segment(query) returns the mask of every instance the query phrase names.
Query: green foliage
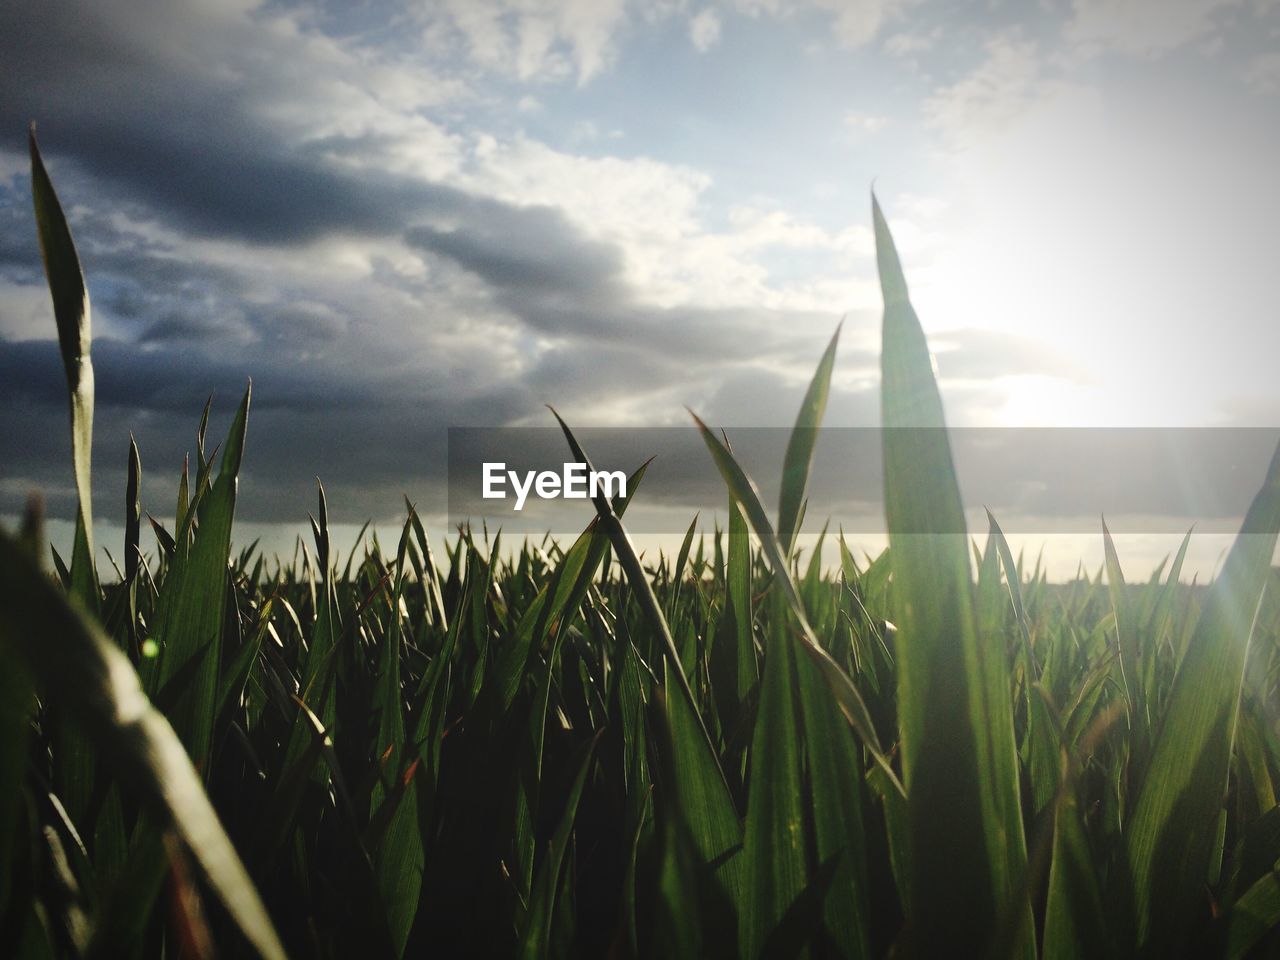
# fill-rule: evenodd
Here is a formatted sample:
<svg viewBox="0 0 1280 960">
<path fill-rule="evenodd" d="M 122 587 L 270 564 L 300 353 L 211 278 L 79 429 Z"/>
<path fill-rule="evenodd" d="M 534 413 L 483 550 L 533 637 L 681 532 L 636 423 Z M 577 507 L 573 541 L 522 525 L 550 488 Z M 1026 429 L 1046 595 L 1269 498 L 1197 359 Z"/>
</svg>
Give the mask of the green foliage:
<svg viewBox="0 0 1280 960">
<path fill-rule="evenodd" d="M 1280 607 L 1270 563 L 1280 525 L 1280 468 L 1274 463 L 1221 575 L 1209 589 L 1179 583 L 1185 540 L 1162 580 L 1125 583 L 1117 550 L 1104 530 L 1107 575 L 1056 586 L 1016 561 L 993 516 L 984 550 L 970 545 L 928 349 L 879 206 L 873 210 L 884 299 L 883 396 L 889 551 L 861 565 L 838 536 L 838 565 L 796 549 L 820 422 L 838 359 L 836 336 L 820 359 L 787 448 L 776 526 L 725 437 L 696 421 L 728 493 L 729 522 L 708 540 L 693 524 L 675 558 L 639 556 L 622 523 L 629 500 L 599 498 L 580 538 L 505 549 L 462 530 L 438 553 L 412 506 L 392 556 L 366 535 L 345 558 L 334 551 L 321 488 L 311 538 L 289 561 L 231 547 L 237 478 L 250 425 L 248 392 L 234 416 L 216 471 L 199 425 L 192 475 L 184 472 L 172 534 L 153 519 L 158 552 L 139 554 L 141 454 L 129 445 L 124 566 L 119 582 L 98 582 L 89 543 L 87 439 L 72 446 L 81 509 L 73 561 L 55 580 L 40 569 L 37 525 L 0 545 L 0 943 L 15 957 L 184 955 L 210 941 L 222 952 L 343 958 L 436 955 L 631 957 L 1268 956 L 1280 948 L 1280 727 Z M 73 245 L 33 142 L 38 221 L 68 378 L 73 434 L 88 438 L 92 405 L 86 296 Z M 568 425 L 561 424 L 575 458 L 588 462 Z"/>
</svg>

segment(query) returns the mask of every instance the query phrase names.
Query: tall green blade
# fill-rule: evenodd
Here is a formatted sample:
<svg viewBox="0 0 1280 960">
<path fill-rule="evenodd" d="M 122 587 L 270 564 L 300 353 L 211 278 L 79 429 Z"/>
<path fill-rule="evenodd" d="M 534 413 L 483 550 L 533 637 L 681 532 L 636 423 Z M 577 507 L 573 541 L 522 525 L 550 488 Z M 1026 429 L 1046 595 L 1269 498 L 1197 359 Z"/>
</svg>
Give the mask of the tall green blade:
<svg viewBox="0 0 1280 960">
<path fill-rule="evenodd" d="M 679 685 L 667 684 L 664 700 L 666 729 L 670 732 L 670 768 L 673 772 L 674 794 L 678 798 L 680 810 L 704 863 L 714 865 L 731 900 L 737 904 L 743 904 L 744 858 L 739 855 L 743 841 L 743 833 L 735 805 L 714 753 L 699 729 L 699 719 L 695 708 Z"/>
<path fill-rule="evenodd" d="M 231 532 L 251 394 L 251 384 L 246 390 L 225 442 L 217 480 L 193 508 L 196 512 L 195 536 L 187 548 L 185 536 L 181 537 L 158 599 L 153 635 L 163 648 L 152 695 L 182 671 L 185 687 L 170 716 L 174 726 L 198 767 L 208 755 L 218 703 L 219 671 Z"/>
<path fill-rule="evenodd" d="M 1137 746 L 1144 744 L 1149 723 L 1141 683 L 1139 640 L 1136 622 L 1131 610 L 1124 577 L 1113 539 L 1103 520 L 1104 562 L 1115 621 L 1121 673 L 1129 706 L 1130 723 Z"/>
<path fill-rule="evenodd" d="M 108 639 L 78 604 L 61 594 L 8 537 L 0 533 L 0 651 L 7 657 L 22 657 L 55 701 L 64 706 L 107 763 L 156 816 L 172 821 L 229 913 L 263 958 L 284 958 L 284 952 L 254 887 L 221 826 L 187 754 L 170 725 L 151 705 L 125 655 Z"/>
<path fill-rule="evenodd" d="M 805 819 L 800 727 L 796 699 L 797 680 L 792 645 L 784 639 L 780 630 L 775 632 L 765 658 L 759 707 L 752 746 L 752 764 L 744 838 L 749 890 L 740 919 L 740 935 L 746 957 L 762 956 L 767 940 L 807 884 Z"/>
<path fill-rule="evenodd" d="M 1074 784 L 1067 784 L 1060 795 L 1055 810 L 1052 856 L 1043 937 L 1043 960 L 1080 960 L 1110 956 L 1109 942 L 1103 926 L 1104 913 L 1098 879 L 1074 794 Z"/>
<path fill-rule="evenodd" d="M 327 501 L 323 485 L 317 479 L 317 515 L 311 519 L 321 577 L 315 605 L 316 611 L 309 646 L 305 653 L 301 671 L 300 696 L 326 729 L 333 727 L 336 714 L 334 690 L 325 667 L 331 664 L 339 633 L 334 592 L 334 570 L 330 558 L 330 540 Z M 282 770 L 291 766 L 306 750 L 311 739 L 310 723 L 303 710 L 295 713 Z"/>
<path fill-rule="evenodd" d="M 784 553 L 788 555 L 792 552 L 799 529 L 816 439 L 825 410 L 840 332 L 838 327 L 822 357 L 808 388 L 789 439 L 784 459 L 778 517 L 778 539 Z"/>
<path fill-rule="evenodd" d="M 818 641 L 809 622 L 797 587 L 789 571 L 787 561 L 762 505 L 757 488 L 730 451 L 698 417 L 691 413 L 735 504 L 759 539 L 783 599 L 800 629 L 795 635 L 796 641 L 818 666 L 845 717 L 883 770 L 888 781 L 901 792 L 901 787 L 881 748 L 866 704 L 847 674 Z"/>
<path fill-rule="evenodd" d="M 696 701 L 681 663 L 679 652 L 653 588 L 643 570 L 633 544 L 608 498 L 602 492 L 596 492 L 592 498 L 600 522 L 614 549 L 647 620 L 662 642 L 662 648 L 668 659 L 668 669 L 682 689 L 689 704 L 695 706 Z M 577 462 L 584 465 L 588 473 L 595 472 L 591 462 L 564 420 L 552 409 Z M 694 714 L 714 759 L 714 746 L 701 716 L 694 708 Z"/>
<path fill-rule="evenodd" d="M 1277 448 L 1262 487 L 1249 508 L 1240 531 L 1207 601 L 1177 673 L 1128 828 L 1126 839 L 1134 912 L 1134 933 L 1138 947 L 1151 956 L 1165 955 L 1183 942 L 1191 919 L 1204 908 L 1204 880 L 1212 855 L 1228 772 L 1249 645 L 1280 531 L 1280 452 Z"/>
<path fill-rule="evenodd" d="M 609 547 L 608 537 L 600 530 L 597 518 L 577 538 L 558 565 L 554 574 L 521 615 L 513 633 L 499 650 L 493 676 L 498 690 L 502 710 L 508 710 L 525 676 L 530 653 L 541 643 L 546 631 L 562 614 L 576 610 L 580 604 Z M 623 516 L 651 461 L 646 460 L 628 477 L 625 494 L 614 497 L 613 508 L 619 518 Z"/>
<path fill-rule="evenodd" d="M 590 767 L 596 740 L 592 740 L 581 749 L 582 758 L 569 792 L 565 807 L 534 881 L 532 896 L 524 928 L 521 932 L 521 957 L 535 960 L 548 955 L 552 920 L 554 914 L 560 878 L 580 800 Z"/>
<path fill-rule="evenodd" d="M 375 786 L 371 800 L 371 817 L 385 801 L 397 804 L 375 855 L 375 873 L 396 956 L 403 955 L 417 910 L 424 868 L 424 849 L 419 823 L 416 776 L 417 764 L 416 750 L 406 740 L 400 673 L 402 630 L 401 604 L 407 566 L 406 555 L 412 534 L 413 512 L 404 525 L 398 548 L 387 630 L 382 643 L 380 672 L 374 703 L 378 724 L 374 755 L 386 758 L 380 779 Z"/>
<path fill-rule="evenodd" d="M 94 373 L 91 358 L 91 321 L 89 297 L 70 230 L 39 151 L 33 123 L 29 132 L 33 203 L 39 244 L 52 301 L 60 351 L 68 390 L 73 467 L 78 504 L 68 587 L 89 610 L 98 611 L 100 599 L 93 545 L 91 462 L 94 404 Z M 95 780 L 95 764 L 84 737 L 61 722 L 56 713 L 48 719 L 55 748 L 53 765 L 54 787 L 74 822 L 83 827 Z"/>
<path fill-rule="evenodd" d="M 90 353 L 92 335 L 89 298 L 75 246 L 61 206 L 43 163 L 32 124 L 29 133 L 33 201 L 40 248 L 53 304 L 59 344 L 69 394 L 72 450 L 78 509 L 71 568 L 73 590 L 92 610 L 98 606 L 98 591 L 93 544 L 91 478 L 91 457 L 94 407 L 94 373 Z"/>
<path fill-rule="evenodd" d="M 127 465 L 125 535 L 125 581 L 132 584 L 136 576 L 139 558 L 141 507 L 140 493 L 141 489 L 142 471 L 140 456 L 136 442 L 131 433 Z"/>
<path fill-rule="evenodd" d="M 1026 864 L 1007 667 L 1002 649 L 980 643 L 976 628 L 965 521 L 941 403 L 924 334 L 911 303 L 897 252 L 879 206 L 873 196 L 873 215 L 884 310 L 882 360 L 882 406 L 886 508 L 897 627 L 898 705 L 904 780 L 908 798 L 910 941 L 916 955 L 975 954 L 983 950 L 998 927 L 1021 914 L 1023 954 L 1034 954 L 1029 908 L 1018 892 Z"/>
<path fill-rule="evenodd" d="M 727 604 L 732 614 L 736 640 L 736 699 L 740 705 L 759 680 L 753 634 L 752 587 L 752 559 L 748 525 L 745 518 L 731 499 L 727 536 L 728 540 L 726 589 L 728 593 Z"/>
<path fill-rule="evenodd" d="M 1262 877 L 1236 901 L 1226 919 L 1227 924 L 1225 956 L 1230 960 L 1241 960 L 1268 933 L 1280 926 L 1280 868 Z"/>
<path fill-rule="evenodd" d="M 857 742 L 828 689 L 817 665 L 811 659 L 796 657 L 795 668 L 809 782 L 809 811 L 817 869 L 832 863 L 834 869 L 823 907 L 823 924 L 829 955 L 850 958 L 869 956 L 870 914 L 865 844 L 867 839 L 864 818 L 863 761 Z"/>
</svg>

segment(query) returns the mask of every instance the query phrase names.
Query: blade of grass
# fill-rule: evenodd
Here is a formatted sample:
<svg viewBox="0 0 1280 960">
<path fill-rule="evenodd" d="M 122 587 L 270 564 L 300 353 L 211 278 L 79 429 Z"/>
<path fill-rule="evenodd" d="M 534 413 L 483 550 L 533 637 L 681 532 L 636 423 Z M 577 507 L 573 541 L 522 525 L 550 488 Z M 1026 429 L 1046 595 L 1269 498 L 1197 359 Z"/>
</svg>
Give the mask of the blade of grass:
<svg viewBox="0 0 1280 960">
<path fill-rule="evenodd" d="M 1280 869 L 1261 877 L 1233 906 L 1227 918 L 1227 941 L 1224 953 L 1228 960 L 1241 960 L 1267 934 L 1280 925 Z"/>
<path fill-rule="evenodd" d="M 626 574 L 629 582 L 651 627 L 660 638 L 664 652 L 669 659 L 669 666 L 694 713 L 714 759 L 715 753 L 714 745 L 702 718 L 696 709 L 696 699 L 681 665 L 680 655 L 660 605 L 627 533 L 608 499 L 603 493 L 596 489 L 592 498 L 600 521 Z M 583 464 L 590 475 L 595 469 L 567 424 L 553 408 L 549 408 L 557 420 L 577 462 Z"/>
<path fill-rule="evenodd" d="M 808 655 L 814 659 L 822 672 L 843 713 L 875 760 L 884 770 L 888 781 L 901 791 L 901 787 L 881 748 L 867 706 L 848 676 L 819 643 L 808 622 L 798 590 L 790 574 L 787 562 L 761 503 L 758 490 L 729 451 L 698 416 L 690 412 L 736 504 L 760 541 L 777 583 L 792 615 L 796 618 L 801 630 L 797 640 Z"/>
<path fill-rule="evenodd" d="M 22 656 L 53 698 L 66 707 L 98 751 L 141 801 L 164 820 L 171 820 L 204 873 L 209 884 L 255 949 L 268 960 L 284 957 L 284 951 L 256 891 L 212 807 L 187 754 L 169 723 L 152 707 L 125 655 L 110 641 L 75 602 L 60 594 L 8 537 L 0 533 L 0 641 L 8 656 Z"/>
<path fill-rule="evenodd" d="M 185 534 L 177 538 L 178 549 L 163 584 L 157 606 L 153 636 L 162 646 L 153 694 L 197 656 L 202 657 L 185 696 L 179 700 L 171 720 L 198 766 L 203 764 L 209 753 L 218 700 L 218 679 L 225 608 L 224 601 L 233 520 L 252 388 L 249 384 L 231 426 L 224 448 L 217 479 L 193 507 L 196 518 L 194 539 L 187 550 Z"/>
<path fill-rule="evenodd" d="M 89 298 L 76 249 L 60 203 L 43 162 L 32 122 L 28 138 L 31 165 L 32 191 L 39 244 L 53 304 L 60 351 L 67 383 L 70 405 L 71 442 L 78 508 L 71 568 L 73 590 L 90 609 L 96 610 L 99 601 L 93 542 L 91 462 L 94 401 L 94 373 L 90 352 L 92 335 Z"/>
<path fill-rule="evenodd" d="M 810 658 L 796 658 L 797 698 L 803 729 L 803 741 L 808 777 L 808 815 L 812 824 L 814 860 L 809 872 L 810 884 L 820 876 L 814 866 L 833 863 L 835 868 L 823 902 L 823 918 L 829 954 L 847 958 L 870 957 L 871 908 L 869 904 L 864 807 L 863 763 L 856 738 L 827 690 L 820 670 Z"/>
<path fill-rule="evenodd" d="M 404 785 L 390 823 L 374 855 L 375 873 L 397 957 L 403 954 L 418 906 L 424 866 L 424 847 L 419 825 L 416 778 L 417 758 L 409 759 L 413 749 L 406 745 L 400 676 L 402 617 L 400 611 L 408 562 L 406 556 L 412 534 L 414 513 L 411 509 L 399 542 L 386 634 L 381 645 L 382 661 L 374 705 L 379 724 L 374 755 L 386 757 L 384 774 L 375 785 L 371 801 L 371 811 L 376 811 L 388 793 L 383 786 L 387 773 Z"/>
<path fill-rule="evenodd" d="M 914 953 L 979 953 L 1010 912 L 1023 915 L 1022 954 L 1034 955 L 1029 904 L 1014 902 L 1026 862 L 1008 676 L 1003 650 L 980 643 L 974 615 L 966 527 L 940 398 L 923 330 L 911 304 L 898 254 L 875 196 L 872 200 L 879 274 L 884 303 L 881 398 L 886 510 L 897 617 L 898 708 L 909 823 L 910 936 Z"/>
<path fill-rule="evenodd" d="M 1125 838 L 1134 902 L 1134 933 L 1138 946 L 1156 956 L 1174 950 L 1184 941 L 1188 925 L 1203 903 L 1203 886 L 1217 833 L 1218 815 L 1226 786 L 1248 651 L 1280 530 L 1280 451 L 1279 447 L 1206 603 L 1174 681 Z"/>
<path fill-rule="evenodd" d="M 70 590 L 89 609 L 97 613 L 100 603 L 93 539 L 91 464 L 94 403 L 94 373 L 91 356 L 91 318 L 89 298 L 76 249 L 62 208 L 43 162 L 32 123 L 28 134 L 34 210 L 39 245 L 53 305 L 55 323 L 68 392 L 72 457 L 77 499 L 77 513 L 69 575 L 65 578 Z M 74 822 L 86 827 L 85 819 L 95 779 L 95 762 L 82 735 L 64 725 L 56 710 L 48 720 L 56 749 L 54 755 L 54 785 Z"/>
<path fill-rule="evenodd" d="M 509 708 L 526 674 L 530 653 L 541 645 L 550 626 L 562 615 L 579 607 L 596 572 L 608 551 L 609 540 L 598 528 L 598 520 L 593 520 L 564 555 L 551 578 L 525 610 L 517 624 L 514 634 L 498 651 L 495 677 L 503 711 Z M 628 477 L 625 496 L 620 495 L 614 499 L 614 510 L 621 517 L 644 476 L 651 460 L 646 460 Z"/>
<path fill-rule="evenodd" d="M 748 882 L 745 908 L 740 915 L 740 936 L 746 957 L 760 957 L 770 936 L 807 884 L 805 809 L 801 752 L 802 746 L 796 699 L 797 681 L 792 644 L 782 638 L 782 629 L 773 629 L 764 662 L 759 710 L 756 720 L 751 753 L 752 766 L 743 844 Z M 785 628 L 780 611 L 774 615 L 776 628 Z"/>
<path fill-rule="evenodd" d="M 792 554 L 799 529 L 817 435 L 825 410 L 841 328 L 837 327 L 836 331 L 824 352 L 807 390 L 790 436 L 784 458 L 779 505 L 777 534 L 780 546 L 785 556 Z"/>
<path fill-rule="evenodd" d="M 580 800 L 590 767 L 594 750 L 600 735 L 583 746 L 575 778 L 570 788 L 566 804 L 534 881 L 530 906 L 524 928 L 521 932 L 521 957 L 531 960 L 547 956 L 559 880 Z"/>
</svg>

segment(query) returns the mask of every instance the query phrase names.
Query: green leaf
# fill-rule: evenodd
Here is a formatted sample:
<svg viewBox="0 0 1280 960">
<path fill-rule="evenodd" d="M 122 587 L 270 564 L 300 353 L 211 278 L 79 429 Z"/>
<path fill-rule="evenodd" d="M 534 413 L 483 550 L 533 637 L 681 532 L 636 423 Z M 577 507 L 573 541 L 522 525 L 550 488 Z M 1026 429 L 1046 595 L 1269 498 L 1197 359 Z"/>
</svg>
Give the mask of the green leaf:
<svg viewBox="0 0 1280 960">
<path fill-rule="evenodd" d="M 596 491 L 592 499 L 601 525 L 622 565 L 628 581 L 651 627 L 661 640 L 668 662 L 668 669 L 682 689 L 689 704 L 693 707 L 696 701 L 682 666 L 680 656 L 660 604 L 644 571 L 631 541 L 607 497 L 601 492 Z M 589 474 L 595 471 L 593 466 L 568 426 L 555 410 L 550 410 L 559 423 L 577 463 L 583 464 Z M 695 706 L 694 715 L 714 759 L 714 745 L 703 721 Z"/>
<path fill-rule="evenodd" d="M 1042 953 L 1044 960 L 1070 960 L 1108 957 L 1112 953 L 1103 922 L 1105 916 L 1098 877 L 1075 798 L 1074 784 L 1069 784 L 1061 791 L 1054 815 L 1053 851 L 1050 869 Z"/>
<path fill-rule="evenodd" d="M 735 502 L 761 543 L 777 584 L 790 611 L 801 628 L 795 639 L 804 651 L 816 662 L 845 716 L 877 763 L 883 768 L 889 783 L 898 784 L 897 779 L 880 746 L 871 718 L 864 701 L 845 672 L 819 643 L 808 621 L 799 592 L 788 568 L 788 564 L 761 503 L 758 491 L 732 454 L 697 416 L 690 412 Z"/>
<path fill-rule="evenodd" d="M 323 486 L 317 478 L 317 517 L 311 518 L 321 574 L 320 589 L 315 606 L 316 612 L 308 647 L 304 655 L 301 672 L 300 696 L 326 730 L 334 725 L 336 712 L 331 670 L 325 668 L 331 667 L 340 632 L 335 599 L 334 569 L 329 561 L 330 546 L 327 501 Z M 282 769 L 287 769 L 306 751 L 311 739 L 310 723 L 303 710 L 299 710 L 294 715 L 285 761 Z"/>
<path fill-rule="evenodd" d="M 1140 661 L 1139 637 L 1127 594 L 1125 581 L 1113 539 L 1103 519 L 1104 559 L 1110 597 L 1115 619 L 1120 669 L 1130 713 L 1130 722 L 1135 734 L 1136 746 L 1140 752 L 1145 752 L 1145 742 L 1150 723 L 1143 694 Z"/>
<path fill-rule="evenodd" d="M 991 511 L 986 510 L 989 521 L 989 537 L 994 539 L 1001 563 L 1023 646 L 1023 655 L 1029 684 L 1031 672 L 1036 668 L 1035 656 L 1031 646 L 1030 626 L 1022 595 L 1020 573 L 1004 534 Z"/>
<path fill-rule="evenodd" d="M 91 319 L 88 293 L 71 233 L 41 156 L 32 123 L 29 134 L 33 200 L 38 239 L 52 301 L 69 402 L 72 457 L 78 505 L 69 575 L 65 578 L 70 590 L 88 609 L 97 612 L 100 602 L 93 541 L 91 465 L 94 401 L 94 374 L 91 357 Z M 74 822 L 87 827 L 84 822 L 95 780 L 95 763 L 83 737 L 63 724 L 56 712 L 48 719 L 54 744 L 54 785 Z"/>
<path fill-rule="evenodd" d="M 599 529 L 599 520 L 593 520 L 564 555 L 551 578 L 521 615 L 513 634 L 498 651 L 494 677 L 499 691 L 501 707 L 504 711 L 510 707 L 526 674 L 530 653 L 541 645 L 549 628 L 557 619 L 579 607 L 608 549 L 609 540 Z M 613 507 L 619 517 L 623 515 L 643 478 L 651 460 L 647 460 L 628 477 L 625 495 L 615 497 Z"/>
<path fill-rule="evenodd" d="M 590 767 L 592 756 L 599 735 L 583 747 L 577 773 L 569 792 L 565 807 L 534 881 L 532 896 L 524 927 L 521 932 L 521 956 L 533 960 L 547 956 L 559 881 L 580 799 Z"/>
<path fill-rule="evenodd" d="M 823 903 L 823 921 L 831 955 L 849 958 L 870 956 L 869 940 L 871 920 L 866 854 L 867 831 L 864 816 L 863 762 L 856 739 L 827 689 L 819 667 L 809 658 L 797 658 L 795 665 L 798 703 L 803 727 L 803 743 L 809 779 L 809 807 L 816 864 L 834 863 L 834 871 Z M 816 882 L 819 874 L 811 868 L 810 883 Z"/>
<path fill-rule="evenodd" d="M 736 662 L 737 700 L 740 705 L 759 681 L 753 630 L 752 589 L 752 560 L 748 526 L 742 512 L 735 507 L 731 498 L 727 536 L 728 540 L 726 586 L 728 593 L 727 602 L 732 614 L 736 640 Z"/>
<path fill-rule="evenodd" d="M 90 609 L 97 610 L 99 599 L 93 542 L 91 462 L 94 404 L 94 373 L 90 353 L 92 335 L 89 297 L 75 246 L 60 203 L 42 160 L 33 123 L 29 131 L 29 146 L 32 174 L 32 190 L 39 244 L 53 303 L 59 346 L 69 393 L 72 451 L 78 510 L 71 568 L 73 590 Z"/>
<path fill-rule="evenodd" d="M 792 645 L 783 639 L 783 619 L 775 614 L 775 627 L 765 659 L 751 754 L 752 769 L 743 842 L 749 888 L 740 920 L 740 935 L 746 957 L 759 957 L 772 933 L 807 884 L 805 815 L 800 732 Z"/>
<path fill-rule="evenodd" d="M 904 780 L 908 798 L 910 935 L 914 954 L 979 953 L 1007 917 L 1022 915 L 1022 953 L 1034 955 L 1029 906 L 1018 890 L 1026 865 L 1007 665 L 1001 647 L 980 642 L 975 621 L 966 526 L 939 394 L 925 337 L 910 300 L 897 253 L 877 200 L 873 196 L 873 215 L 884 310 L 882 360 L 882 406 L 886 508 L 897 627 L 898 705 Z"/>
<path fill-rule="evenodd" d="M 0 643 L 6 656 L 22 656 L 53 699 L 65 708 L 113 771 L 155 815 L 172 822 L 204 873 L 209 884 L 257 951 L 270 960 L 284 957 L 284 951 L 254 887 L 219 822 L 184 749 L 169 723 L 152 707 L 125 655 L 108 639 L 77 603 L 61 594 L 7 536 L 0 534 Z"/>
<path fill-rule="evenodd" d="M 652 727 L 657 748 L 659 801 L 657 805 L 659 841 L 662 845 L 658 898 L 659 947 L 687 949 L 694 941 L 711 939 L 723 955 L 735 955 L 742 912 L 749 909 L 747 865 L 743 850 L 743 830 L 733 799 L 708 746 L 696 725 L 696 714 L 677 684 L 656 688 Z"/>
<path fill-rule="evenodd" d="M 402 616 L 400 611 L 407 567 L 406 556 L 412 533 L 413 511 L 403 528 L 398 548 L 386 634 L 382 642 L 380 674 L 374 704 L 379 723 L 374 756 L 385 757 L 383 775 L 375 785 L 370 809 L 376 811 L 389 794 L 383 785 L 389 773 L 394 782 L 390 789 L 398 794 L 392 819 L 375 853 L 375 873 L 396 956 L 403 954 L 417 911 L 424 867 L 424 848 L 418 818 L 416 773 L 419 760 L 406 742 L 400 678 Z"/>
<path fill-rule="evenodd" d="M 682 688 L 668 684 L 662 701 L 665 706 L 665 729 L 669 731 L 671 752 L 669 760 L 680 809 L 703 862 L 714 866 L 733 902 L 742 903 L 744 859 L 737 855 L 743 844 L 743 834 L 736 807 L 715 754 L 699 728 L 699 716 Z"/>
<path fill-rule="evenodd" d="M 125 564 L 125 579 L 131 585 L 136 577 L 140 555 L 139 551 L 141 508 L 140 496 L 142 472 L 140 456 L 136 442 L 131 433 L 127 467 L 125 534 L 124 560 Z"/>
<path fill-rule="evenodd" d="M 677 554 L 676 562 L 673 569 L 671 587 L 671 598 L 667 614 L 669 619 L 674 619 L 679 613 L 679 605 L 683 584 L 685 566 L 687 564 L 692 543 L 697 531 L 698 514 L 695 514 L 688 527 Z"/>
<path fill-rule="evenodd" d="M 177 548 L 158 597 L 153 636 L 162 648 L 151 692 L 153 696 L 184 668 L 192 669 L 189 684 L 172 713 L 172 722 L 197 765 L 203 765 L 208 755 L 218 705 L 219 669 L 225 607 L 224 601 L 232 527 L 251 393 L 251 383 L 244 395 L 229 432 L 216 481 L 191 509 L 195 511 L 195 535 L 188 549 L 186 535 L 177 537 Z"/>
<path fill-rule="evenodd" d="M 1280 871 L 1274 871 L 1260 878 L 1233 906 L 1227 918 L 1227 939 L 1225 955 L 1228 960 L 1240 960 L 1268 933 L 1280 926 Z"/>
<path fill-rule="evenodd" d="M 839 326 L 823 354 L 808 388 L 789 439 L 784 459 L 780 496 L 777 532 L 780 546 L 784 555 L 791 556 L 799 527 L 818 430 L 825 411 L 840 332 Z"/>
<path fill-rule="evenodd" d="M 1190 920 L 1203 908 L 1203 883 L 1210 863 L 1227 779 L 1249 646 L 1280 531 L 1280 452 L 1277 448 L 1262 487 L 1249 508 L 1240 531 L 1207 600 L 1176 676 L 1125 836 L 1134 904 L 1134 931 L 1138 947 L 1155 956 L 1168 953 L 1184 941 Z"/>
</svg>

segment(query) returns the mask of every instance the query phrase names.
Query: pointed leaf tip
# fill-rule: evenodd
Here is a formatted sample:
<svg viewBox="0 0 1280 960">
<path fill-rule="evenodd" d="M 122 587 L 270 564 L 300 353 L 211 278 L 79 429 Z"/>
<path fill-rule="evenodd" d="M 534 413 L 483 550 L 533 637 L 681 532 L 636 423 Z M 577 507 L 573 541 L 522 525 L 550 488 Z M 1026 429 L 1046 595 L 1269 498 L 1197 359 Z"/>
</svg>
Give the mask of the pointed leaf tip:
<svg viewBox="0 0 1280 960">
<path fill-rule="evenodd" d="M 885 305 L 909 302 L 909 294 L 895 242 L 877 198 L 872 192 L 872 209 L 878 269 Z"/>
</svg>

